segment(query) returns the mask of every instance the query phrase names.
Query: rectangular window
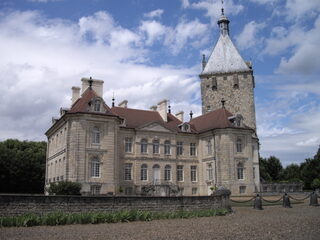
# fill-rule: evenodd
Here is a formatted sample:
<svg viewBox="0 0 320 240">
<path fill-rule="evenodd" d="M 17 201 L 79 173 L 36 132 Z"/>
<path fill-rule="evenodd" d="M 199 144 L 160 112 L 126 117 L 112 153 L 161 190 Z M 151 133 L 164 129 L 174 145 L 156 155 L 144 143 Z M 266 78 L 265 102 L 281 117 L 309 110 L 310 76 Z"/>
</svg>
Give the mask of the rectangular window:
<svg viewBox="0 0 320 240">
<path fill-rule="evenodd" d="M 148 143 L 146 139 L 142 139 L 141 142 L 141 153 L 147 153 L 147 149 Z"/>
<path fill-rule="evenodd" d="M 165 181 L 171 181 L 171 167 L 172 166 L 169 165 L 165 166 Z"/>
<path fill-rule="evenodd" d="M 237 176 L 239 180 L 243 180 L 244 178 L 244 171 L 243 173 L 244 169 L 242 167 L 238 167 L 237 170 Z"/>
<path fill-rule="evenodd" d="M 177 142 L 177 155 L 183 155 L 183 142 Z"/>
<path fill-rule="evenodd" d="M 165 141 L 164 145 L 164 149 L 165 155 L 170 155 L 171 154 L 171 150 L 170 141 L 166 140 L 168 141 Z"/>
<path fill-rule="evenodd" d="M 213 168 L 211 163 L 210 162 L 207 166 L 207 176 L 209 181 L 213 180 Z"/>
<path fill-rule="evenodd" d="M 253 167 L 253 177 L 255 180 L 255 167 Z"/>
<path fill-rule="evenodd" d="M 196 195 L 197 193 L 197 188 L 192 188 L 192 195 Z"/>
<path fill-rule="evenodd" d="M 191 180 L 192 182 L 196 182 L 197 180 L 197 166 L 191 166 Z"/>
<path fill-rule="evenodd" d="M 100 177 L 100 162 L 97 160 L 92 160 L 91 165 L 91 177 Z"/>
<path fill-rule="evenodd" d="M 99 142 L 100 144 L 100 129 L 99 127 L 95 127 L 93 128 L 92 137 L 93 135 L 92 139 L 92 143 L 98 144 Z"/>
<path fill-rule="evenodd" d="M 64 180 L 64 176 L 61 176 L 60 179 L 62 182 Z"/>
<path fill-rule="evenodd" d="M 190 143 L 190 156 L 196 156 L 196 143 Z"/>
<path fill-rule="evenodd" d="M 93 185 L 90 187 L 91 195 L 99 195 L 101 190 L 101 186 L 99 185 Z"/>
<path fill-rule="evenodd" d="M 124 175 L 124 180 L 132 180 L 132 163 L 127 163 L 125 164 Z"/>
<path fill-rule="evenodd" d="M 153 143 L 153 154 L 159 154 L 159 140 L 154 140 Z"/>
<path fill-rule="evenodd" d="M 240 194 L 244 194 L 246 191 L 246 186 L 240 186 L 239 189 Z"/>
<path fill-rule="evenodd" d="M 183 174 L 184 176 L 183 171 L 183 165 L 178 165 L 177 168 L 177 181 L 183 181 L 183 176 L 184 178 Z"/>
<path fill-rule="evenodd" d="M 238 153 L 241 153 L 242 151 L 242 140 L 241 139 L 237 139 L 236 142 L 236 149 Z"/>
<path fill-rule="evenodd" d="M 132 138 L 126 137 L 125 140 L 125 152 L 129 153 L 132 152 Z"/>
</svg>

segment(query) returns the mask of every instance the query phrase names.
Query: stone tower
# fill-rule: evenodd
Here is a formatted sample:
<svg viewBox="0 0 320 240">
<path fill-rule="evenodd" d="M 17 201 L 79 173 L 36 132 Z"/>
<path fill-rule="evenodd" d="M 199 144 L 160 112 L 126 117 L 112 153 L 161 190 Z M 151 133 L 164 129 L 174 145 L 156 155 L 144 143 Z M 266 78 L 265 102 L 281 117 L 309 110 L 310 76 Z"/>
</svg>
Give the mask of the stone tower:
<svg viewBox="0 0 320 240">
<path fill-rule="evenodd" d="M 256 130 L 255 108 L 254 99 L 254 77 L 251 62 L 245 62 L 231 40 L 229 34 L 229 21 L 222 8 L 222 14 L 218 22 L 220 33 L 219 38 L 207 62 L 203 54 L 202 67 L 202 72 L 199 76 L 201 80 L 202 110 L 203 114 L 222 107 L 221 101 L 224 99 L 226 109 L 234 114 L 240 114 L 243 118 L 243 123 Z"/>
</svg>

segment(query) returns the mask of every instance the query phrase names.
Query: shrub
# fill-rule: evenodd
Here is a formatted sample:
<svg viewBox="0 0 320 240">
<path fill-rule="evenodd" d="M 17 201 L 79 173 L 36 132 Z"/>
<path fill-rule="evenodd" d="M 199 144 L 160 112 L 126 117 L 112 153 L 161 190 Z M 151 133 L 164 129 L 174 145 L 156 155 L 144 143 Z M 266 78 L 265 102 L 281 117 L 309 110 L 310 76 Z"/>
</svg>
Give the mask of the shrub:
<svg viewBox="0 0 320 240">
<path fill-rule="evenodd" d="M 80 183 L 67 181 L 61 181 L 63 182 L 54 183 L 50 183 L 50 185 L 48 189 L 47 190 L 50 195 L 80 195 L 81 185 Z"/>
<path fill-rule="evenodd" d="M 311 186 L 313 189 L 320 189 L 320 179 L 318 178 L 316 178 L 312 181 Z"/>
</svg>

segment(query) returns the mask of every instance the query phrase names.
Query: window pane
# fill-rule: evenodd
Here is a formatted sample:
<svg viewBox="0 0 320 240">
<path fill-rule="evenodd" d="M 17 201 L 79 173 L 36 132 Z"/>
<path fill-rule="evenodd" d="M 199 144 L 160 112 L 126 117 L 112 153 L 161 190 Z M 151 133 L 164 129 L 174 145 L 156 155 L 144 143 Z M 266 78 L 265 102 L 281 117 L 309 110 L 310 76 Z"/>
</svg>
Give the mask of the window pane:
<svg viewBox="0 0 320 240">
<path fill-rule="evenodd" d="M 165 181 L 171 181 L 171 166 L 170 165 L 166 165 L 165 168 Z"/>
<path fill-rule="evenodd" d="M 177 181 L 183 181 L 183 166 L 182 165 L 178 165 L 177 168 Z"/>
<path fill-rule="evenodd" d="M 196 144 L 194 143 L 190 143 L 190 154 L 191 156 L 195 156 L 196 154 Z"/>
<path fill-rule="evenodd" d="M 171 152 L 170 141 L 165 141 L 164 146 L 165 153 L 166 155 L 170 155 Z"/>
<path fill-rule="evenodd" d="M 183 143 L 181 142 L 177 142 L 177 155 L 182 155 L 183 153 Z"/>
<path fill-rule="evenodd" d="M 100 143 L 100 131 L 99 127 L 94 127 L 93 130 L 93 136 L 92 143 Z"/>
<path fill-rule="evenodd" d="M 191 180 L 192 182 L 196 182 L 197 180 L 197 167 L 195 166 L 191 166 Z"/>
<path fill-rule="evenodd" d="M 132 152 L 132 138 L 126 137 L 125 140 L 125 152 Z"/>
<path fill-rule="evenodd" d="M 127 163 L 125 164 L 124 175 L 124 179 L 127 180 L 132 180 L 132 165 L 131 163 Z"/>
<path fill-rule="evenodd" d="M 145 164 L 144 163 L 141 167 L 141 180 L 143 181 L 147 181 L 147 165 Z"/>
<path fill-rule="evenodd" d="M 153 143 L 153 152 L 154 154 L 158 154 L 159 152 L 159 141 L 158 140 L 154 140 Z"/>
<path fill-rule="evenodd" d="M 147 153 L 147 140 L 146 139 L 142 139 L 141 142 L 141 153 Z"/>
</svg>

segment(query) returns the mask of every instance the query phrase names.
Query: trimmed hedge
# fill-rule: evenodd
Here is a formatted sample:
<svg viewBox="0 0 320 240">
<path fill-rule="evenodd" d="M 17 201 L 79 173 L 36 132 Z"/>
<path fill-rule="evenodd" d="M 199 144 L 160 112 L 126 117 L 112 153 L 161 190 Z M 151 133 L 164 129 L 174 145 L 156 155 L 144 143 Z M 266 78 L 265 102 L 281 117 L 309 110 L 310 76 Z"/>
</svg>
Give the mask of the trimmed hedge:
<svg viewBox="0 0 320 240">
<path fill-rule="evenodd" d="M 123 222 L 142 221 L 150 221 L 158 219 L 165 219 L 188 218 L 200 217 L 221 216 L 225 216 L 229 211 L 223 208 L 218 209 L 208 210 L 189 211 L 167 212 L 154 212 L 134 210 L 127 210 L 115 212 L 99 212 L 77 213 L 72 213 L 54 212 L 44 215 L 29 214 L 25 214 L 20 216 L 4 217 L 0 217 L 0 227 L 28 227 L 42 225 L 56 225 L 79 224 L 88 224 L 111 223 Z"/>
</svg>

